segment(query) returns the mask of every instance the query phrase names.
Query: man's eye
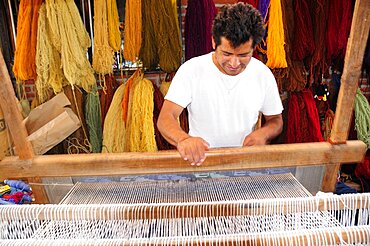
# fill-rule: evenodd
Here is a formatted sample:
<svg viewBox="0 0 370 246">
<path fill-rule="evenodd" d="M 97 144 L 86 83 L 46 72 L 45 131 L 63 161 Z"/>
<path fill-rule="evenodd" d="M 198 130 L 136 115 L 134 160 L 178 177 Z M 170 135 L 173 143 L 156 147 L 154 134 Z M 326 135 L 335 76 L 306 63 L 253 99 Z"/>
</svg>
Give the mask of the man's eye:
<svg viewBox="0 0 370 246">
<path fill-rule="evenodd" d="M 224 56 L 230 56 L 230 54 L 228 53 L 223 53 Z"/>
</svg>

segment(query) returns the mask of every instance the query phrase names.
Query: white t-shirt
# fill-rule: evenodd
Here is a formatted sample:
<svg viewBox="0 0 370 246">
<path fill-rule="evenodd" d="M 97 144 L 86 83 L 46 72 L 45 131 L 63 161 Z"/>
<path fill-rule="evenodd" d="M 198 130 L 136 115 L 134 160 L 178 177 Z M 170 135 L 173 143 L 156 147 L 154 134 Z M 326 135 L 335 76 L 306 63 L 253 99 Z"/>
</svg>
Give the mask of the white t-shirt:
<svg viewBox="0 0 370 246">
<path fill-rule="evenodd" d="M 230 76 L 222 73 L 212 61 L 212 53 L 190 59 L 183 64 L 178 70 L 172 81 L 171 85 L 165 99 L 173 102 L 188 110 L 189 116 L 189 135 L 194 136 L 201 137 L 210 144 L 210 147 L 231 147 L 242 146 L 245 137 L 251 133 L 258 119 L 259 111 L 266 115 L 276 115 L 281 113 L 283 109 L 275 79 L 269 68 L 257 59 L 253 58 L 242 73 L 235 76 Z"/>
</svg>

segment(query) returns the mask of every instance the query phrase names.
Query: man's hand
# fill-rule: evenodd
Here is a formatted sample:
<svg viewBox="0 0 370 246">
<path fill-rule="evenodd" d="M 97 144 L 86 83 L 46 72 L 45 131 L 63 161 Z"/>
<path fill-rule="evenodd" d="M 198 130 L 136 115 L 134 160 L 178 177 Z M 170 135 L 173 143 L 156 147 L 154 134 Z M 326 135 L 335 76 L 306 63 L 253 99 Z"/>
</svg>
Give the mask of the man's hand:
<svg viewBox="0 0 370 246">
<path fill-rule="evenodd" d="M 209 150 L 209 145 L 206 141 L 199 137 L 188 137 L 178 142 L 177 147 L 177 149 L 183 159 L 191 163 L 192 166 L 196 165 L 199 166 L 203 163 L 206 157 L 205 155 L 205 151 Z"/>
<path fill-rule="evenodd" d="M 261 131 L 257 131 L 259 130 L 253 132 L 244 138 L 243 146 L 247 146 L 262 145 L 266 145 L 267 143 L 267 141 L 266 134 Z"/>
<path fill-rule="evenodd" d="M 276 137 L 281 133 L 283 127 L 283 123 L 282 116 L 281 114 L 278 115 L 264 116 L 266 121 L 264 125 L 260 128 L 254 131 L 244 138 L 243 145 L 244 146 L 265 145 L 271 140 Z"/>
</svg>

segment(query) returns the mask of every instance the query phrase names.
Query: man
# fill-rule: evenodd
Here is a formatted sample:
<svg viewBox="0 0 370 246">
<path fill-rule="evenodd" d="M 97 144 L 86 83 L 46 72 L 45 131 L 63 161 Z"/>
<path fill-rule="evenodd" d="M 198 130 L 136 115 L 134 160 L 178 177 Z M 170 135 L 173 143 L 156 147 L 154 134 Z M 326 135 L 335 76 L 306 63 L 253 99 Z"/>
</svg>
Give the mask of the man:
<svg viewBox="0 0 370 246">
<path fill-rule="evenodd" d="M 176 146 L 182 158 L 194 165 L 201 165 L 205 159 L 205 153 L 209 148 L 263 145 L 281 133 L 283 123 L 281 115 L 283 108 L 279 95 L 275 79 L 270 70 L 263 63 L 252 57 L 254 49 L 264 36 L 263 20 L 259 12 L 248 4 L 239 3 L 232 5 L 225 5 L 215 18 L 212 29 L 212 44 L 215 51 L 208 54 L 193 58 L 185 62 L 178 70 L 174 77 L 162 108 L 158 121 L 158 129 L 167 141 Z M 189 134 L 183 131 L 178 123 L 177 119 L 184 108 L 188 108 L 189 118 Z M 253 131 L 260 111 L 266 120 L 262 128 Z"/>
</svg>

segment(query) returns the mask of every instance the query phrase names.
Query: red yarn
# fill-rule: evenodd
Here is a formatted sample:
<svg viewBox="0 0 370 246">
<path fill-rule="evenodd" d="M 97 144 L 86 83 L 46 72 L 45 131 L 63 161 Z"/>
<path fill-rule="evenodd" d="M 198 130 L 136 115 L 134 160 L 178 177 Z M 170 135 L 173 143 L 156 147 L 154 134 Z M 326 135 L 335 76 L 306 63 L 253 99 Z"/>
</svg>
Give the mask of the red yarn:
<svg viewBox="0 0 370 246">
<path fill-rule="evenodd" d="M 285 140 L 285 143 L 295 143 L 300 142 L 302 138 L 301 134 L 300 119 L 300 112 L 297 93 L 292 93 L 289 100 L 288 109 L 288 117 Z"/>
<path fill-rule="evenodd" d="M 241 2 L 251 4 L 254 8 L 258 9 L 259 1 L 260 0 L 238 0 L 238 2 Z"/>
<path fill-rule="evenodd" d="M 287 131 L 286 129 L 285 143 L 294 143 L 313 142 L 324 141 L 320 129 L 320 124 L 318 112 L 311 90 L 305 89 L 301 92 L 295 92 L 291 93 L 289 101 L 288 110 Z"/>
<path fill-rule="evenodd" d="M 106 115 L 108 111 L 113 98 L 114 93 L 117 87 L 117 83 L 113 75 L 106 75 L 105 78 L 105 83 L 103 82 L 101 82 L 101 86 L 104 88 L 99 90 L 100 102 L 101 106 L 102 124 L 104 127 L 104 122 Z"/>
<path fill-rule="evenodd" d="M 308 142 L 315 142 L 324 141 L 321 131 L 319 115 L 313 95 L 311 90 L 309 89 L 304 89 L 302 92 L 304 101 L 306 106 L 306 110 L 309 124 L 308 130 L 309 128 L 309 133 Z"/>
<path fill-rule="evenodd" d="M 330 0 L 330 7 L 328 15 L 328 21 L 326 42 L 327 50 L 327 56 L 329 60 L 336 59 L 336 58 L 343 59 L 345 54 L 347 42 L 349 35 L 351 25 L 353 8 L 353 0 Z"/>
<path fill-rule="evenodd" d="M 368 151 L 367 155 L 365 157 L 364 161 L 360 163 L 359 162 L 356 166 L 355 172 L 355 175 L 360 178 L 364 178 L 370 180 L 370 151 Z"/>
<path fill-rule="evenodd" d="M 309 5 L 307 0 L 295 0 L 294 3 L 294 11 L 295 9 L 294 18 L 295 27 L 294 36 L 293 47 L 292 51 L 293 59 L 300 61 L 309 56 L 313 54 L 315 50 L 315 44 L 313 32 L 312 21 L 309 9 Z"/>
</svg>

